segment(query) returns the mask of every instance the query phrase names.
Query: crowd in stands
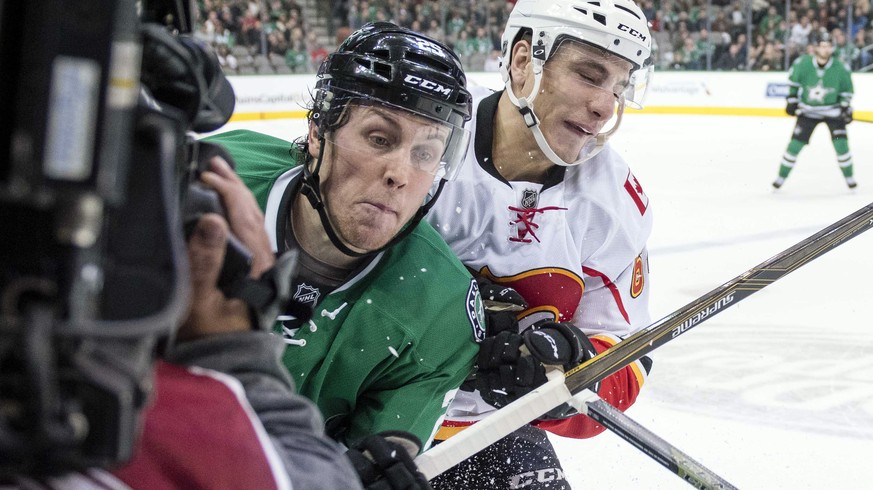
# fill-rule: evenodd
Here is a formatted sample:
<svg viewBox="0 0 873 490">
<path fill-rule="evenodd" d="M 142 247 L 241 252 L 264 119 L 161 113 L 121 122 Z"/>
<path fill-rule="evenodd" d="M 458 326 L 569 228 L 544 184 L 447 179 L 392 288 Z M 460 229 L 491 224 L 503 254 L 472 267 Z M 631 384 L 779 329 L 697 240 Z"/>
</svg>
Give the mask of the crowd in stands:
<svg viewBox="0 0 873 490">
<path fill-rule="evenodd" d="M 705 15 L 707 0 L 643 0 L 641 6 L 650 20 L 656 47 L 656 61 L 658 68 L 678 70 L 743 70 L 766 71 L 786 69 L 794 59 L 807 52 L 824 30 L 830 33 L 837 58 L 856 70 L 873 63 L 871 52 L 862 49 L 873 42 L 873 33 L 871 29 L 870 0 L 804 0 L 792 2 L 789 14 L 785 17 L 785 3 L 781 0 L 751 0 L 751 10 L 745 0 L 712 1 L 709 18 Z"/>
<path fill-rule="evenodd" d="M 823 30 L 831 33 L 836 57 L 856 71 L 873 63 L 873 48 L 863 49 L 873 43 L 873 31 L 870 0 L 801 0 L 793 2 L 786 18 L 784 0 L 710 0 L 710 15 L 706 15 L 708 0 L 639 0 L 651 24 L 656 68 L 660 70 L 744 70 L 765 71 L 786 69 L 795 58 L 807 52 Z M 200 0 L 202 22 L 195 35 L 214 45 L 225 70 L 230 74 L 314 73 L 322 60 L 336 45 L 325 46 L 303 15 L 303 9 L 297 0 Z M 384 20 L 427 34 L 450 45 L 461 57 L 468 71 L 498 71 L 501 29 L 514 4 L 512 0 L 333 0 L 329 27 L 337 45 L 346 34 L 368 22 Z"/>
<path fill-rule="evenodd" d="M 199 0 L 201 22 L 194 35 L 214 46 L 222 66 L 228 74 L 265 74 L 314 73 L 333 47 L 325 47 L 304 19 L 302 6 L 296 0 Z"/>
</svg>

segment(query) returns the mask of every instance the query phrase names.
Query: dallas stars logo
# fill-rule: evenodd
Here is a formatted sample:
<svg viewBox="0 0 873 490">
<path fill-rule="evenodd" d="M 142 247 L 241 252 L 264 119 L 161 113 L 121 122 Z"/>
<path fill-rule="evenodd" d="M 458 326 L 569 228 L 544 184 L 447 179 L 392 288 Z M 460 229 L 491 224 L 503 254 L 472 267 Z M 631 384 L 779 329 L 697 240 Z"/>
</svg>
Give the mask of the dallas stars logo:
<svg viewBox="0 0 873 490">
<path fill-rule="evenodd" d="M 816 86 L 810 88 L 808 94 L 808 100 L 812 102 L 813 101 L 823 103 L 826 96 L 830 93 L 835 89 L 823 87 L 821 79 Z"/>
</svg>

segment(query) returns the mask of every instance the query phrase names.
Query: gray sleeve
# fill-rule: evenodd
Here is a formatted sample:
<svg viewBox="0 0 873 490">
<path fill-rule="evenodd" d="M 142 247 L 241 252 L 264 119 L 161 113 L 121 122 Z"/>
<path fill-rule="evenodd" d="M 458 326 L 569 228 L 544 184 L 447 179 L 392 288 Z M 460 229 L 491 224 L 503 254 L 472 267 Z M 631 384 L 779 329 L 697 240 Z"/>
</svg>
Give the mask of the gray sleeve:
<svg viewBox="0 0 873 490">
<path fill-rule="evenodd" d="M 197 366 L 225 373 L 238 379 L 244 387 L 249 402 L 265 428 L 284 463 L 294 487 L 298 489 L 362 489 L 359 478 L 345 454 L 345 449 L 325 435 L 322 416 L 311 401 L 295 393 L 293 382 L 280 360 L 285 345 L 279 337 L 266 332 L 244 332 L 217 335 L 176 344 L 165 357 L 170 362 L 190 366 Z"/>
</svg>

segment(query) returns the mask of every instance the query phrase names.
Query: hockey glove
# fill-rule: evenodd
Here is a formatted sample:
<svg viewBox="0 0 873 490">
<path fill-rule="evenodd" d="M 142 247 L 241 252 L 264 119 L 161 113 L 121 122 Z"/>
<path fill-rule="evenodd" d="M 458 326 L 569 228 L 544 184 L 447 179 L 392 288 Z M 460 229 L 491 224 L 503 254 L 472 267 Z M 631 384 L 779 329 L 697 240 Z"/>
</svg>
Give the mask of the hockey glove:
<svg viewBox="0 0 873 490">
<path fill-rule="evenodd" d="M 369 436 L 351 448 L 346 453 L 362 481 L 364 487 L 368 490 L 428 490 L 432 488 L 423 474 L 419 472 L 413 460 L 421 448 L 421 444 L 417 437 L 410 433 L 401 431 L 388 431 Z"/>
<path fill-rule="evenodd" d="M 516 312 L 525 310 L 528 305 L 522 296 L 512 288 L 495 283 L 471 270 L 477 283 L 484 307 L 485 327 L 485 335 L 486 339 L 503 331 L 518 332 L 519 328 L 516 316 Z M 475 380 L 471 377 L 464 381 L 460 388 L 465 391 L 474 391 L 476 387 Z"/>
<path fill-rule="evenodd" d="M 852 122 L 853 118 L 853 110 L 851 106 L 845 105 L 841 107 L 840 119 L 844 124 L 848 124 Z"/>
<path fill-rule="evenodd" d="M 788 97 L 787 99 L 786 112 L 788 115 L 793 116 L 797 115 L 798 103 L 798 99 L 795 97 Z"/>
<path fill-rule="evenodd" d="M 574 325 L 567 323 L 545 323 L 519 334 L 511 330 L 504 330 L 491 337 L 487 337 L 481 344 L 478 359 L 478 369 L 476 375 L 476 387 L 485 401 L 498 408 L 503 407 L 546 382 L 545 365 L 561 366 L 565 369 L 572 368 L 596 355 L 596 351 L 587 337 Z M 564 404 L 547 413 L 540 419 L 558 419 L 577 414 L 569 405 Z M 591 386 L 595 392 L 599 386 Z"/>
</svg>

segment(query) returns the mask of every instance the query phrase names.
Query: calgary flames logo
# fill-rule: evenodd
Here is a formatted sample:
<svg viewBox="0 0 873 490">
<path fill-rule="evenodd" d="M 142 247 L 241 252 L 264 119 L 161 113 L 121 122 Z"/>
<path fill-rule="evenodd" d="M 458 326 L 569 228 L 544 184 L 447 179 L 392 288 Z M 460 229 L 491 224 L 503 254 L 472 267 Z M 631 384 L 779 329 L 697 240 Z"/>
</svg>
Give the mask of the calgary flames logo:
<svg viewBox="0 0 873 490">
<path fill-rule="evenodd" d="M 633 298 L 637 298 L 642 292 L 644 288 L 644 283 L 645 283 L 643 271 L 643 261 L 641 256 L 637 256 L 634 262 L 633 271 L 633 277 L 630 290 L 630 293 Z"/>
<path fill-rule="evenodd" d="M 530 318 L 532 322 L 544 319 L 561 322 L 571 321 L 580 303 L 585 286 L 581 277 L 569 270 L 561 268 L 542 268 L 530 270 L 512 276 L 495 277 L 486 265 L 479 273 L 497 283 L 512 287 L 528 302 L 529 308 L 521 314 L 518 318 Z"/>
</svg>

